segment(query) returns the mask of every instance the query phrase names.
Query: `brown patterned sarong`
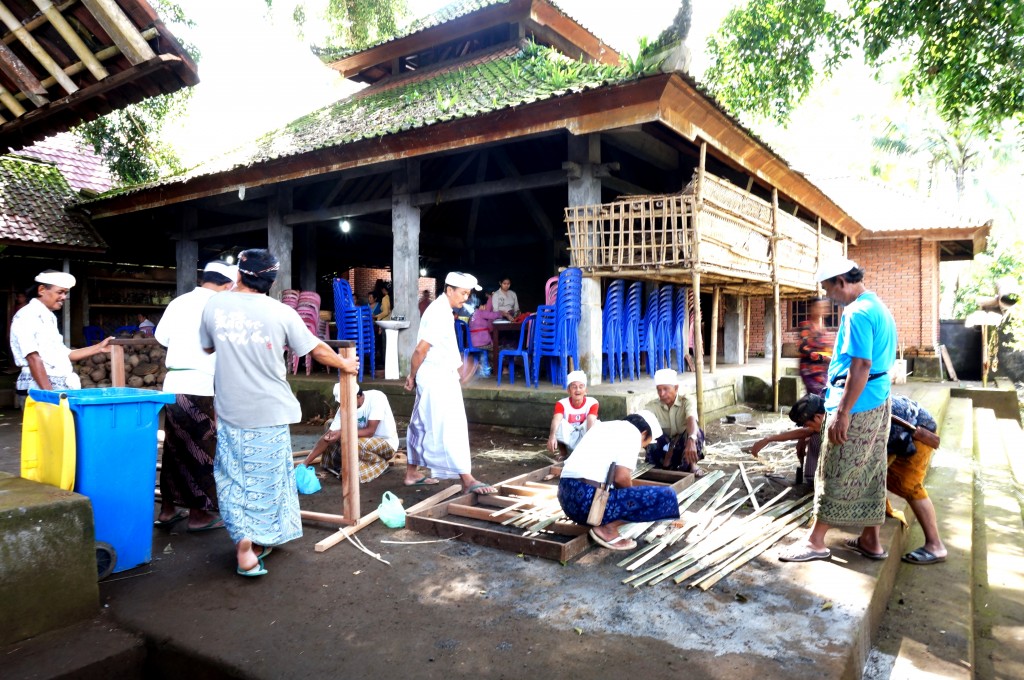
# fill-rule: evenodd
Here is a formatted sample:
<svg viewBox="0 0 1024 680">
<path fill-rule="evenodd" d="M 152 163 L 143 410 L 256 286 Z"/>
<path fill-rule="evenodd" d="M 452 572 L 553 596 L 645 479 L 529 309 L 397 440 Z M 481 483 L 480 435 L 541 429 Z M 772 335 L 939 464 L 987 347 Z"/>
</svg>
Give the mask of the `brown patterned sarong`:
<svg viewBox="0 0 1024 680">
<path fill-rule="evenodd" d="M 162 500 L 171 502 L 176 506 L 206 511 L 212 513 L 218 512 L 217 495 L 213 472 L 213 464 L 217 445 L 214 397 L 177 394 L 175 403 L 165 405 L 165 438 L 161 463 L 160 485 Z"/>
<path fill-rule="evenodd" d="M 387 439 L 378 437 L 358 438 L 358 467 L 360 483 L 364 484 L 374 480 L 386 471 L 389 466 L 388 461 L 393 458 L 396 452 L 390 445 Z M 326 450 L 322 453 L 321 464 L 322 468 L 340 476 L 341 470 L 341 450 L 340 441 L 335 441 L 328 444 Z"/>
<path fill-rule="evenodd" d="M 872 410 L 853 414 L 850 418 L 847 442 L 839 447 L 827 441 L 827 429 L 835 416 L 834 412 L 828 415 L 823 427 L 821 455 L 815 476 L 815 498 L 814 515 L 819 522 L 836 527 L 860 527 L 881 525 L 885 518 L 887 445 L 890 423 L 890 400 Z"/>
</svg>

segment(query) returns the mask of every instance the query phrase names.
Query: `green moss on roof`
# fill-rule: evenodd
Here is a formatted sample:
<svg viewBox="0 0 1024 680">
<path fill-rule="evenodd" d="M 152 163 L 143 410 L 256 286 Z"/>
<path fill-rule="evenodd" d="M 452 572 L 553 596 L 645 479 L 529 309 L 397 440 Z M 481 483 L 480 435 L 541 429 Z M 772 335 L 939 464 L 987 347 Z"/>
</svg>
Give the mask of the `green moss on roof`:
<svg viewBox="0 0 1024 680">
<path fill-rule="evenodd" d="M 357 48 L 313 47 L 313 51 L 324 63 L 331 63 L 369 49 L 449 22 L 482 9 L 501 4 L 509 4 L 510 0 L 456 0 L 431 14 L 413 21 L 399 30 L 396 34 L 363 47 Z"/>
<path fill-rule="evenodd" d="M 552 49 L 527 42 L 522 48 L 512 48 L 483 57 L 463 65 L 440 70 L 428 76 L 413 76 L 406 83 L 365 90 L 308 114 L 250 144 L 204 164 L 187 173 L 151 184 L 114 190 L 95 200 L 158 185 L 227 171 L 237 167 L 250 166 L 276 159 L 422 128 L 438 123 L 468 118 L 630 80 L 637 77 L 628 66 L 613 66 L 572 60 Z"/>
</svg>

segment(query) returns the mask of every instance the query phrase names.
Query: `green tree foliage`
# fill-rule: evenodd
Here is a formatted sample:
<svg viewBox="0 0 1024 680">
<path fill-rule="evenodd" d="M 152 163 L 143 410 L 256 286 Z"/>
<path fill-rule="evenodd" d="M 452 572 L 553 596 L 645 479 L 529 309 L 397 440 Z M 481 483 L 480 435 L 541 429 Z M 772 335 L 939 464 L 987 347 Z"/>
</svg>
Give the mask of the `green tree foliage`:
<svg viewBox="0 0 1024 680">
<path fill-rule="evenodd" d="M 947 122 L 971 121 L 984 133 L 997 128 L 1006 119 L 1022 119 L 1024 109 L 1024 2 L 1000 0 L 848 0 L 752 0 L 729 13 L 708 47 L 713 63 L 706 76 L 715 95 L 734 111 L 758 114 L 784 123 L 820 76 L 828 77 L 859 48 L 869 66 L 877 68 L 902 58 L 906 69 L 900 84 L 908 100 L 932 93 L 940 116 Z"/>
<path fill-rule="evenodd" d="M 396 34 L 399 19 L 408 14 L 407 0 L 265 0 L 268 10 L 285 11 L 290 15 L 300 37 L 326 50 L 343 49 L 358 49 Z M 325 33 L 321 27 L 327 28 Z"/>
<path fill-rule="evenodd" d="M 113 112 L 94 121 L 79 126 L 72 131 L 85 139 L 106 162 L 112 173 L 123 186 L 148 182 L 182 171 L 181 163 L 173 149 L 168 145 L 156 140 L 166 121 L 183 112 L 192 94 L 191 88 L 185 88 L 175 93 L 154 97 Z M 179 6 L 169 0 L 150 0 L 154 8 L 174 34 L 176 26 L 194 26 Z M 199 51 L 194 45 L 182 43 L 195 61 L 199 61 Z"/>
</svg>

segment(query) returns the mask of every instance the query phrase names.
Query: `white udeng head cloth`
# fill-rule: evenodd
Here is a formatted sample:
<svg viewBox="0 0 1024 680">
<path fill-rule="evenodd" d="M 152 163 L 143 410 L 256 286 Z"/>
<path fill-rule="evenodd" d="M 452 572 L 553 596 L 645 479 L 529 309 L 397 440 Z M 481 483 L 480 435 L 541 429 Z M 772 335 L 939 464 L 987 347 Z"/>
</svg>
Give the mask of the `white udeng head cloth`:
<svg viewBox="0 0 1024 680">
<path fill-rule="evenodd" d="M 204 272 L 212 272 L 217 273 L 229 279 L 233 282 L 237 280 L 238 276 L 238 266 L 230 265 L 222 261 L 215 260 L 206 264 L 204 268 Z"/>
<path fill-rule="evenodd" d="M 570 384 L 574 382 L 579 382 L 586 386 L 587 384 L 587 378 L 586 373 L 580 370 L 576 370 L 571 372 L 567 376 L 567 384 Z"/>
<path fill-rule="evenodd" d="M 63 288 L 69 289 L 76 285 L 76 279 L 72 274 L 56 271 L 40 272 L 35 278 L 35 282 L 42 284 L 55 286 Z"/>
<path fill-rule="evenodd" d="M 460 272 L 449 272 L 445 279 L 445 284 L 460 288 L 479 291 L 483 288 L 478 284 L 478 280 L 472 275 Z"/>
<path fill-rule="evenodd" d="M 658 369 L 654 375 L 654 380 L 655 386 L 665 385 L 678 386 L 679 382 L 677 374 L 673 369 Z"/>
<path fill-rule="evenodd" d="M 650 410 L 642 410 L 637 412 L 647 423 L 651 429 L 651 435 L 652 441 L 657 439 L 662 436 L 663 431 L 655 415 Z"/>
<path fill-rule="evenodd" d="M 820 282 L 825 281 L 848 272 L 853 269 L 858 267 L 857 263 L 845 257 L 836 257 L 822 262 L 815 275 L 815 281 Z"/>
</svg>

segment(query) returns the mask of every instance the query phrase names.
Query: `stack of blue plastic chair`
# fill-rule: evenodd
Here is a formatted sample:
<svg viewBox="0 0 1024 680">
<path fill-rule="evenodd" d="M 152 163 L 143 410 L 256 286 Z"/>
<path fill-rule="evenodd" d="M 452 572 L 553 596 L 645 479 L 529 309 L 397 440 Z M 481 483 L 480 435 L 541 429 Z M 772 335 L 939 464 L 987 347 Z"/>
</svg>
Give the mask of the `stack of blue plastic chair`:
<svg viewBox="0 0 1024 680">
<path fill-rule="evenodd" d="M 555 305 L 565 349 L 569 357 L 573 358 L 573 369 L 580 369 L 578 330 L 582 315 L 582 270 L 578 268 L 568 268 L 559 273 L 558 288 Z"/>
<path fill-rule="evenodd" d="M 686 370 L 687 337 L 687 319 L 688 313 L 687 296 L 687 288 L 679 287 L 675 294 L 673 305 L 672 346 L 676 352 L 677 362 L 677 371 L 681 373 Z"/>
<path fill-rule="evenodd" d="M 631 380 L 637 380 L 640 374 L 641 330 L 643 282 L 637 281 L 630 284 L 625 299 L 622 329 L 622 349 L 625 355 L 624 366 Z"/>
<path fill-rule="evenodd" d="M 530 376 L 531 366 L 529 353 L 531 348 L 530 341 L 532 337 L 531 333 L 533 324 L 536 318 L 536 314 L 529 314 L 521 325 L 519 342 L 516 349 L 501 349 L 498 355 L 497 378 L 497 385 L 501 385 L 504 360 L 509 358 L 509 383 L 514 385 L 515 359 L 519 356 L 523 361 L 526 386 L 530 387 L 531 378 Z"/>
<path fill-rule="evenodd" d="M 659 291 L 659 331 L 660 343 L 658 347 L 658 368 L 672 368 L 672 350 L 674 346 L 673 334 L 674 310 L 674 287 L 670 284 L 661 287 Z"/>
<path fill-rule="evenodd" d="M 658 290 L 654 289 L 648 294 L 645 314 L 641 321 L 641 350 L 646 356 L 646 367 L 648 375 L 652 378 L 658 367 L 657 354 L 659 319 L 660 310 Z"/>
<path fill-rule="evenodd" d="M 455 318 L 455 329 L 458 348 L 464 362 L 471 356 L 476 356 L 478 362 L 484 361 L 489 350 L 473 347 L 472 338 L 467 322 Z"/>
<path fill-rule="evenodd" d="M 541 305 L 537 310 L 533 326 L 531 339 L 532 355 L 532 371 L 534 379 L 534 386 L 539 387 L 540 368 L 542 363 L 542 359 L 547 359 L 552 384 L 555 384 L 556 373 L 554 365 L 557 361 L 564 388 L 567 374 L 567 363 L 568 353 L 565 348 L 560 328 L 564 326 L 559 319 L 555 306 L 547 305 Z"/>
<path fill-rule="evenodd" d="M 621 280 L 614 280 L 609 284 L 602 312 L 602 348 L 605 359 L 604 364 L 605 372 L 610 382 L 614 383 L 617 375 L 620 381 L 624 379 L 623 361 L 622 357 L 624 349 L 623 337 L 624 309 L 624 299 L 625 281 Z"/>
<path fill-rule="evenodd" d="M 373 318 L 370 308 L 366 306 L 356 307 L 348 282 L 343 279 L 334 279 L 335 315 L 337 327 L 337 339 L 355 341 L 357 357 L 360 361 L 358 379 L 362 383 L 365 366 L 371 366 L 370 372 L 372 376 L 375 357 L 375 336 Z"/>
</svg>

